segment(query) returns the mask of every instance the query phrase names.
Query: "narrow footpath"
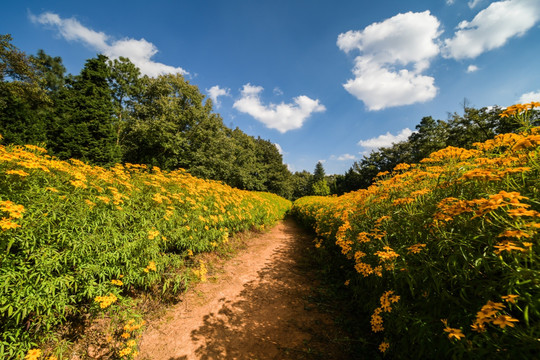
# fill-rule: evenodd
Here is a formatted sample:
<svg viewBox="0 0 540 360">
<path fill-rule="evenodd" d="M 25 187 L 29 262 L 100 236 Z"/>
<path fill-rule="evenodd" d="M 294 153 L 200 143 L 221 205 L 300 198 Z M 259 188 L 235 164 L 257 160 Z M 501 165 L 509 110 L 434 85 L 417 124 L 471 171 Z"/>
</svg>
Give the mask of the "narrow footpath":
<svg viewBox="0 0 540 360">
<path fill-rule="evenodd" d="M 181 302 L 171 308 L 157 320 L 149 323 L 140 343 L 140 354 L 137 359 L 181 360 L 196 359 L 225 359 L 229 360 L 242 359 L 258 360 L 275 359 L 349 359 L 339 342 L 344 336 L 334 324 L 331 316 L 309 301 L 318 283 L 311 270 L 306 264 L 306 248 L 311 245 L 313 238 L 296 225 L 293 220 L 288 219 L 281 222 L 268 232 L 249 239 L 247 248 L 241 251 L 232 259 L 224 263 L 219 272 L 216 280 L 198 284 L 182 296 Z"/>
</svg>

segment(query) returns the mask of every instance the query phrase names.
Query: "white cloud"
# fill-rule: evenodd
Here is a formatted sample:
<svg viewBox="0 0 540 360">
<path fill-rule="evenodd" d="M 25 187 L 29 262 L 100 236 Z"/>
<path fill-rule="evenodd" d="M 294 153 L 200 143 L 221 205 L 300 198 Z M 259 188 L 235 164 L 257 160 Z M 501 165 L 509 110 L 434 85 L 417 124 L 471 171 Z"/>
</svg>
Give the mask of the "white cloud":
<svg viewBox="0 0 540 360">
<path fill-rule="evenodd" d="M 350 93 L 366 104 L 369 110 L 379 110 L 389 107 L 405 105 L 432 100 L 438 91 L 434 84 L 434 78 L 421 74 L 430 66 L 430 60 L 439 53 L 439 47 L 436 41 L 440 34 L 439 28 L 440 24 L 436 17 L 432 16 L 429 11 L 419 13 L 411 13 L 399 14 L 380 23 L 374 23 L 359 31 L 349 31 L 338 36 L 337 45 L 343 51 L 348 53 L 354 50 L 359 51 L 361 55 L 356 57 L 353 72 L 356 78 L 348 80 L 343 86 Z"/>
<path fill-rule="evenodd" d="M 472 0 L 468 2 L 468 5 L 470 9 L 471 9 L 475 8 L 478 4 L 482 2 L 482 0 Z"/>
<path fill-rule="evenodd" d="M 355 155 L 353 155 L 346 153 L 348 154 L 343 154 L 337 157 L 337 160 L 340 161 L 352 160 L 356 159 Z"/>
<path fill-rule="evenodd" d="M 402 141 L 407 140 L 409 136 L 414 132 L 408 128 L 404 128 L 396 135 L 392 135 L 389 131 L 385 134 L 372 138 L 365 140 L 360 140 L 357 144 L 363 147 L 375 150 L 376 149 L 384 147 L 388 147 L 395 143 L 398 143 Z"/>
<path fill-rule="evenodd" d="M 282 148 L 278 143 L 274 143 L 274 145 L 277 149 L 279 153 L 279 154 L 283 155 L 284 153 Z"/>
<path fill-rule="evenodd" d="M 221 104 L 218 99 L 218 97 L 223 96 L 230 96 L 230 89 L 226 88 L 221 88 L 217 85 L 210 87 L 210 89 L 206 89 L 206 91 L 211 99 L 212 99 L 213 104 L 218 108 L 222 105 Z"/>
<path fill-rule="evenodd" d="M 143 39 L 138 40 L 126 38 L 119 40 L 112 40 L 109 36 L 102 32 L 97 32 L 84 26 L 75 18 L 63 19 L 57 14 L 49 12 L 45 12 L 38 16 L 29 15 L 32 22 L 55 27 L 58 31 L 60 35 L 69 41 L 78 41 L 91 48 L 107 56 L 113 60 L 121 56 L 129 58 L 140 69 L 143 74 L 153 77 L 163 74 L 172 73 L 188 74 L 188 72 L 179 67 L 174 67 L 150 60 L 158 51 L 155 45 Z"/>
<path fill-rule="evenodd" d="M 469 73 L 475 72 L 480 69 L 475 65 L 469 65 L 467 68 L 466 72 Z"/>
<path fill-rule="evenodd" d="M 446 0 L 446 4 L 449 5 L 453 5 L 455 1 L 456 0 Z"/>
<path fill-rule="evenodd" d="M 540 1 L 536 0 L 506 0 L 491 3 L 487 8 L 479 12 L 471 22 L 463 21 L 458 25 L 457 30 L 453 38 L 444 40 L 443 53 L 445 57 L 459 59 L 470 58 L 474 58 L 487 51 L 503 46 L 510 38 L 523 35 L 540 20 Z"/>
<path fill-rule="evenodd" d="M 278 87 L 276 87 L 273 89 L 273 93 L 277 96 L 282 96 L 284 94 L 282 90 Z"/>
<path fill-rule="evenodd" d="M 525 103 L 536 102 L 540 102 L 540 89 L 539 91 L 526 93 L 522 95 L 521 96 L 518 101 L 518 103 Z"/>
<path fill-rule="evenodd" d="M 241 92 L 241 97 L 233 105 L 234 108 L 241 112 L 249 114 L 257 120 L 265 124 L 268 128 L 275 129 L 282 133 L 295 129 L 301 128 L 306 119 L 314 113 L 327 110 L 318 100 L 314 100 L 304 95 L 299 96 L 294 98 L 294 103 L 284 104 L 286 103 L 264 105 L 261 101 L 259 94 L 263 91 L 263 87 L 245 84 Z"/>
</svg>

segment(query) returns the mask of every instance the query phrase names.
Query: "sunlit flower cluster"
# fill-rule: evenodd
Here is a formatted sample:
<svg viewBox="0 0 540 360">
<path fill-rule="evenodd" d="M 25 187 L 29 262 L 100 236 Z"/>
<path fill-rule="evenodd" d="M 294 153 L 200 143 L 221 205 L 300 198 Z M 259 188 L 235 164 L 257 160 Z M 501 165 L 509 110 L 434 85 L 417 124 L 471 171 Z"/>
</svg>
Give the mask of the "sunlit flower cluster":
<svg viewBox="0 0 540 360">
<path fill-rule="evenodd" d="M 118 299 L 116 295 L 111 293 L 109 295 L 105 296 L 98 296 L 93 300 L 99 304 L 100 308 L 104 309 L 108 307 L 112 304 L 116 302 Z"/>
<path fill-rule="evenodd" d="M 512 317 L 506 314 L 501 314 L 501 311 L 506 307 L 503 303 L 488 301 L 477 313 L 475 322 L 471 325 L 471 329 L 476 332 L 482 332 L 486 331 L 486 325 L 493 324 L 498 326 L 502 329 L 508 326 L 513 328 L 519 320 Z M 501 297 L 507 302 L 514 303 L 519 296 L 513 294 Z"/>
<path fill-rule="evenodd" d="M 540 176 L 540 128 L 527 127 L 523 132 L 497 135 L 491 140 L 474 144 L 474 150 L 450 147 L 435 152 L 418 164 L 400 164 L 391 172 L 378 173 L 373 186 L 336 197 L 305 197 L 294 202 L 293 213 L 298 219 L 314 229 L 318 239 L 317 244 L 336 243 L 338 252 L 326 256 L 346 257 L 359 277 L 354 281 L 347 278 L 349 286 L 365 312 L 371 315 L 369 319 L 373 333 L 384 332 L 386 345 L 389 334 L 407 333 L 416 322 L 410 318 L 418 314 L 422 334 L 431 327 L 433 334 L 442 332 L 433 325 L 441 318 L 452 316 L 452 322 L 459 326 L 445 326 L 443 333 L 457 346 L 467 343 L 467 351 L 495 345 L 500 339 L 495 336 L 475 337 L 475 331 L 483 331 L 489 325 L 498 330 L 510 331 L 514 344 L 520 344 L 519 336 L 530 330 L 524 311 L 539 311 L 538 304 L 531 300 L 540 296 L 539 290 L 530 279 L 539 275 L 540 205 L 537 180 Z M 527 292 L 528 305 L 521 304 L 508 311 L 504 303 L 488 302 L 480 311 L 472 306 L 471 297 L 481 295 L 490 298 L 493 293 L 510 293 L 515 290 L 515 284 L 520 284 L 520 293 Z M 386 310 L 391 309 L 389 297 L 374 310 L 366 307 L 375 289 L 382 290 L 393 287 L 404 296 L 399 309 L 408 309 L 408 315 L 397 313 L 385 318 Z M 540 104 L 532 103 L 506 109 L 510 116 L 537 108 Z M 517 295 L 506 295 L 501 298 L 510 305 L 517 301 Z M 469 327 L 476 313 L 477 320 Z M 390 333 L 384 329 L 394 327 Z"/>
</svg>

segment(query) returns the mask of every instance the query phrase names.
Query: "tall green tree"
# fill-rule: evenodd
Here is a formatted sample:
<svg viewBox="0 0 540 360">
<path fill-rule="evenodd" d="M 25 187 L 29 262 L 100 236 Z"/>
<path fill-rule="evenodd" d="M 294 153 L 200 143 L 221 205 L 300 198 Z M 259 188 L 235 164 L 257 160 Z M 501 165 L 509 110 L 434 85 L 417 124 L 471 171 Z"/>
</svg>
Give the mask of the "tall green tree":
<svg viewBox="0 0 540 360">
<path fill-rule="evenodd" d="M 325 177 L 325 172 L 324 167 L 321 161 L 318 161 L 316 165 L 314 170 L 313 177 L 313 182 L 316 182 L 324 179 Z"/>
<path fill-rule="evenodd" d="M 127 125 L 133 112 L 137 97 L 140 98 L 143 88 L 143 81 L 141 77 L 140 69 L 136 66 L 127 58 L 123 57 L 108 61 L 109 71 L 109 84 L 113 105 L 114 120 L 113 124 L 116 137 L 116 145 L 121 146 Z"/>
<path fill-rule="evenodd" d="M 310 187 L 311 189 L 310 194 L 312 195 L 323 196 L 330 195 L 330 189 L 325 178 L 325 171 L 322 162 L 318 161 L 316 165 L 314 171 L 311 181 Z"/>
<path fill-rule="evenodd" d="M 431 117 L 432 116 L 422 117 L 420 124 L 416 125 L 416 132 L 410 135 L 408 141 L 411 145 L 412 157 L 409 162 L 417 162 L 426 157 L 433 152 L 446 147 L 448 136 L 448 124 L 441 120 L 436 120 Z"/>
<path fill-rule="evenodd" d="M 264 182 L 264 190 L 274 193 L 286 198 L 291 198 L 292 194 L 291 174 L 287 167 L 283 162 L 283 157 L 275 145 L 268 140 L 265 140 L 260 138 L 255 139 L 257 159 L 257 170 Z"/>
<path fill-rule="evenodd" d="M 35 64 L 31 58 L 17 48 L 11 42 L 13 38 L 9 35 L 0 35 L 0 132 L 7 143 L 22 144 L 37 144 L 46 142 L 46 124 L 43 118 L 43 114 L 51 103 L 46 91 L 40 86 L 42 82 Z"/>
<path fill-rule="evenodd" d="M 305 170 L 299 172 L 294 172 L 291 177 L 291 182 L 293 189 L 292 195 L 292 199 L 295 200 L 302 197 L 307 196 L 311 194 L 311 184 L 313 183 L 312 179 L 313 175 L 309 172 Z"/>
<path fill-rule="evenodd" d="M 179 74 L 169 74 L 153 78 L 143 77 L 142 82 L 142 90 L 138 96 L 134 105 L 133 116 L 127 124 L 125 134 L 125 160 L 129 162 L 154 165 L 164 169 L 189 168 L 193 159 L 191 155 L 194 151 L 193 136 L 194 132 L 198 127 L 203 125 L 210 115 L 212 108 L 203 104 L 204 97 L 196 86 L 190 84 Z"/>
<path fill-rule="evenodd" d="M 107 64 L 108 58 L 102 54 L 97 57 L 87 60 L 80 74 L 74 77 L 68 77 L 66 85 L 59 93 L 57 105 L 57 126 L 53 131 L 55 141 L 53 147 L 55 154 L 61 158 L 74 158 L 100 165 L 109 165 L 121 160 L 120 150 L 116 144 L 116 136 L 113 121 L 114 108 L 112 96 L 108 81 L 109 77 L 109 68 Z"/>
<path fill-rule="evenodd" d="M 59 91 L 65 85 L 65 75 L 66 69 L 63 64 L 61 57 L 53 57 L 45 53 L 45 50 L 39 49 L 36 55 L 31 55 L 30 58 L 35 67 L 36 74 L 40 80 L 41 88 L 46 90 L 49 96 Z"/>
</svg>

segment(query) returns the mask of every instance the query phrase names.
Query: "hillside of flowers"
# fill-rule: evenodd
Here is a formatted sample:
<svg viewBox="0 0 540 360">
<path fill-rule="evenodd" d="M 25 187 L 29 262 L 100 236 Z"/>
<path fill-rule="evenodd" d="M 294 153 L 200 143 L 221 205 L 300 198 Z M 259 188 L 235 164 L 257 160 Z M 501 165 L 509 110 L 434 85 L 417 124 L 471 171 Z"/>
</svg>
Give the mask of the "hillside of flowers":
<svg viewBox="0 0 540 360">
<path fill-rule="evenodd" d="M 327 257 L 327 262 L 341 265 L 344 278 L 343 292 L 348 292 L 358 309 L 357 323 L 366 330 L 367 335 L 357 339 L 382 357 L 397 358 L 533 359 L 540 351 L 540 127 L 531 127 L 529 119 L 531 112 L 539 103 L 510 106 L 501 116 L 512 117 L 522 125 L 519 133 L 502 134 L 468 149 L 449 147 L 435 152 L 417 164 L 400 164 L 390 173 L 380 173 L 372 187 L 336 197 L 304 197 L 294 202 L 292 211 L 297 218 L 316 232 L 315 247 Z"/>
<path fill-rule="evenodd" d="M 127 358 L 136 354 L 136 336 L 141 330 L 143 320 L 129 312 L 129 294 L 150 290 L 169 295 L 184 290 L 191 277 L 205 278 L 206 263 L 189 260 L 199 252 L 210 252 L 227 244 L 230 236 L 239 231 L 265 228 L 283 217 L 290 207 L 289 201 L 272 194 L 238 190 L 218 182 L 198 179 L 181 170 L 169 172 L 134 164 L 117 165 L 109 169 L 89 165 L 78 160 L 60 161 L 47 155 L 46 149 L 32 145 L 22 146 L 0 145 L 0 358 L 54 359 L 53 351 L 40 348 L 43 343 L 56 343 L 55 331 L 67 321 L 83 317 L 87 314 L 116 316 L 116 329 L 111 330 L 107 340 L 114 344 L 117 357 Z"/>
</svg>

